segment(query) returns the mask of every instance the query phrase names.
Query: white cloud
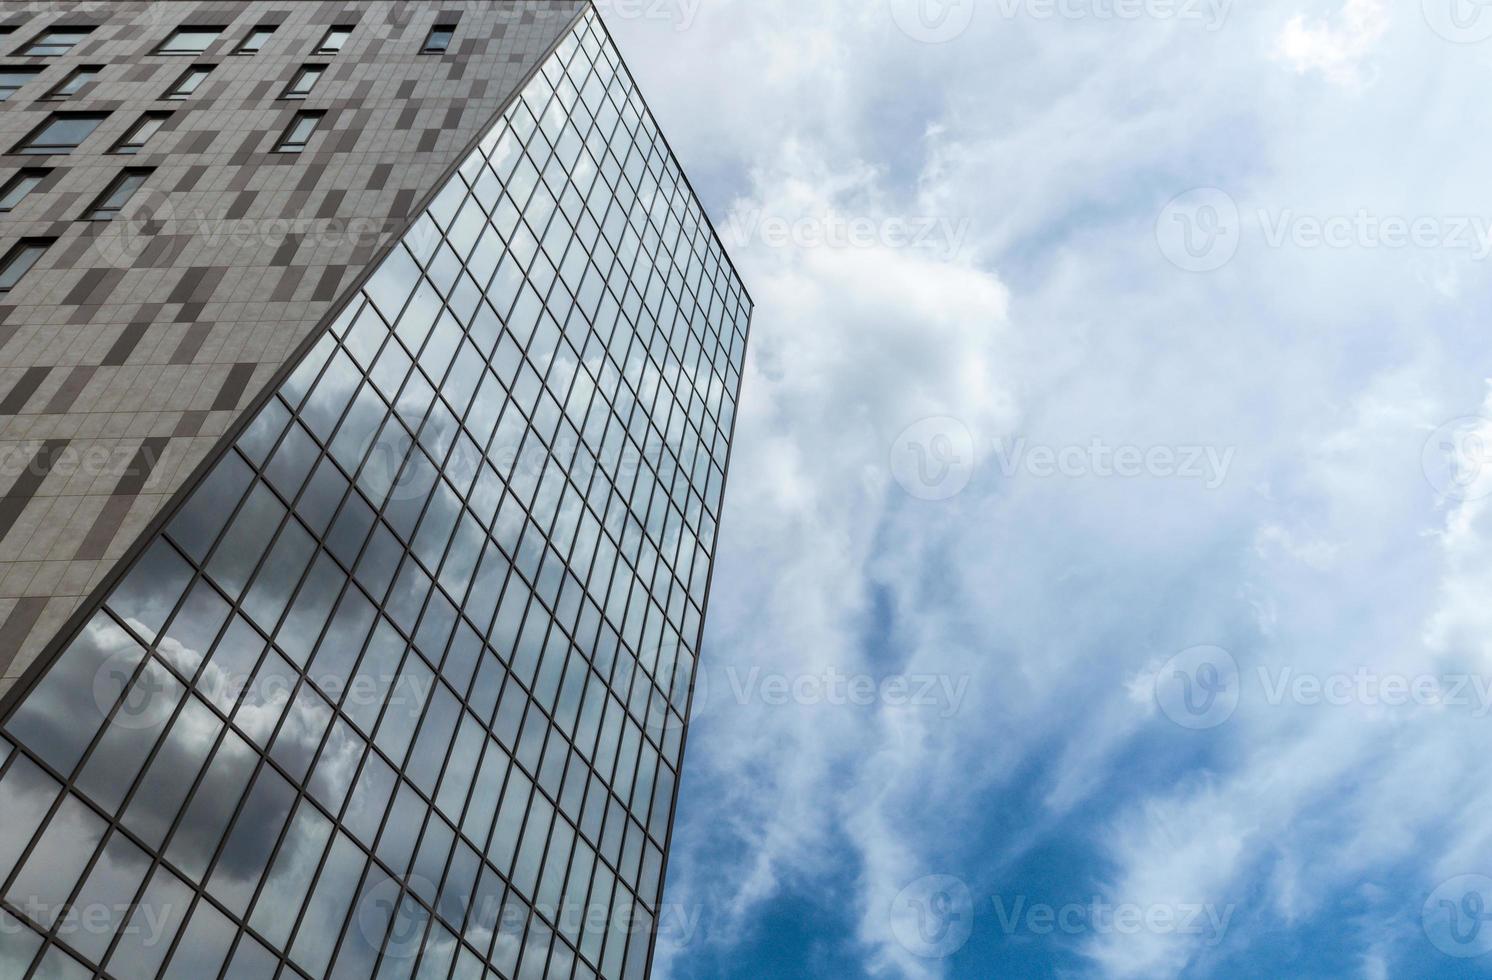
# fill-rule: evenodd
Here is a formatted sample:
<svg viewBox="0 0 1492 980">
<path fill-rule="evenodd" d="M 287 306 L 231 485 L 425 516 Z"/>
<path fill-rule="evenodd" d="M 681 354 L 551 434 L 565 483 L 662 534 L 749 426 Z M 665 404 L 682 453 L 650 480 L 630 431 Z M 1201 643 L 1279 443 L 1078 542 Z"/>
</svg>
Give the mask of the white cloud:
<svg viewBox="0 0 1492 980">
<path fill-rule="evenodd" d="M 1359 86 L 1364 80 L 1364 62 L 1373 52 L 1388 30 L 1390 19 L 1388 6 L 1381 0 L 1346 0 L 1341 10 L 1331 19 L 1308 20 L 1303 14 L 1292 17 L 1280 33 L 1277 43 L 1277 56 L 1289 62 L 1300 75 L 1317 70 L 1336 85 Z"/>
</svg>

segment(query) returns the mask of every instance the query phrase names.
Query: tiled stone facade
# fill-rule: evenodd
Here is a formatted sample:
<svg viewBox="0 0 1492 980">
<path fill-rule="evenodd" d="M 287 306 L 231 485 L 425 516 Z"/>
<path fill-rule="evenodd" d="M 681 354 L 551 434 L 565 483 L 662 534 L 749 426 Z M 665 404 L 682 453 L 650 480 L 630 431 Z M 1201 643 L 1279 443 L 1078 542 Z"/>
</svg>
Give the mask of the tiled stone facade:
<svg viewBox="0 0 1492 980">
<path fill-rule="evenodd" d="M 327 0 L 187 0 L 180 2 L 44 3 L 0 6 L 0 67 L 38 67 L 42 72 L 0 106 L 0 183 L 25 166 L 51 170 L 39 187 L 0 220 L 0 252 L 24 237 L 56 238 L 41 260 L 0 303 L 0 695 L 10 688 L 334 307 L 398 234 L 438 182 L 585 6 L 577 0 L 494 0 L 490 3 Z M 54 111 L 109 113 L 98 129 L 70 154 L 30 157 L 9 152 L 34 128 Z M 125 168 L 153 168 L 143 187 L 113 222 L 81 221 L 86 210 Z M 49 27 L 93 25 L 88 38 L 61 57 L 23 58 L 17 53 Z M 200 56 L 152 53 L 182 25 L 225 29 Z M 173 113 L 141 153 L 129 157 L 108 152 L 144 112 Z M 307 148 L 297 155 L 273 152 L 296 112 L 326 112 Z M 46 94 L 78 66 L 101 65 L 103 74 L 67 101 L 47 101 Z M 306 64 L 325 64 L 326 72 L 304 102 L 280 98 L 296 73 Z M 187 66 L 213 65 L 207 80 L 184 101 L 162 98 Z M 432 25 L 454 22 L 460 27 L 446 54 L 420 53 Z M 233 52 L 254 27 L 277 25 L 267 44 L 252 56 Z M 319 42 L 334 25 L 355 28 L 340 52 L 315 54 Z"/>
</svg>

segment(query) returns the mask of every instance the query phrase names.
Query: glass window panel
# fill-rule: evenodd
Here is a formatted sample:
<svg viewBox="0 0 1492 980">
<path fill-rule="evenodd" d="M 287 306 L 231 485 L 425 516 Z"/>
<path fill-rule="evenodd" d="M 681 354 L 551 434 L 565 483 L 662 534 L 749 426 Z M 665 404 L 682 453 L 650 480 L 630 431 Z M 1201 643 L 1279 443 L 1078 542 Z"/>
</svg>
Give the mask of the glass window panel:
<svg viewBox="0 0 1492 980">
<path fill-rule="evenodd" d="M 315 550 L 315 540 L 294 520 L 287 521 L 255 579 L 253 586 L 243 600 L 244 612 L 265 631 L 273 631 L 306 569 Z"/>
<path fill-rule="evenodd" d="M 4 910 L 0 910 L 0 974 L 10 977 L 23 977 L 42 945 L 42 937 Z"/>
<path fill-rule="evenodd" d="M 233 505 L 242 497 L 252 477 L 252 471 L 232 453 L 218 463 L 203 483 L 173 520 L 169 528 L 170 535 L 190 557 L 200 562 L 204 557 L 231 514 Z"/>
<path fill-rule="evenodd" d="M 266 485 L 260 483 L 255 486 L 230 526 L 207 568 L 214 581 L 232 597 L 239 596 L 286 514 L 286 510 Z"/>
<path fill-rule="evenodd" d="M 398 902 L 400 890 L 398 884 L 377 866 L 372 864 L 357 898 L 330 976 L 331 980 L 367 980 L 374 975 L 375 966 L 392 918 L 392 913 Z"/>
<path fill-rule="evenodd" d="M 274 947 L 283 948 L 287 943 L 332 832 L 332 824 L 307 802 L 303 800 L 282 843 L 249 922 Z"/>
<path fill-rule="evenodd" d="M 339 833 L 333 844 L 310 899 L 291 951 L 291 958 L 314 977 L 324 975 L 366 862 L 365 854 L 345 835 Z"/>
<path fill-rule="evenodd" d="M 368 753 L 363 768 L 343 819 L 343 825 L 365 845 L 371 846 L 375 840 L 396 785 L 396 777 L 393 769 L 376 754 Z"/>
<path fill-rule="evenodd" d="M 33 980 L 91 980 L 94 971 L 86 967 L 60 948 L 53 945 L 44 955 L 33 976 Z"/>
<path fill-rule="evenodd" d="M 231 730 L 226 734 L 193 797 L 167 850 L 167 856 L 194 881 L 201 881 L 252 776 L 260 758 L 250 745 Z"/>
<path fill-rule="evenodd" d="M 205 764 L 222 728 L 221 721 L 197 698 L 188 698 L 143 778 L 123 818 L 123 823 L 151 846 L 159 847 L 183 804 L 197 776 Z"/>
<path fill-rule="evenodd" d="M 205 900 L 200 900 L 195 908 L 162 980 L 199 980 L 216 976 L 222 968 L 237 930 L 236 926 Z"/>
<path fill-rule="evenodd" d="M 260 773 L 236 821 L 208 883 L 208 891 L 236 915 L 241 916 L 245 913 L 254 891 L 269 862 L 270 856 L 295 799 L 294 789 L 277 773 L 265 766 Z"/>
<path fill-rule="evenodd" d="M 281 964 L 272 953 L 252 937 L 245 934 L 240 939 L 231 961 L 223 976 L 223 980 L 271 980 Z"/>
<path fill-rule="evenodd" d="M 308 683 L 301 686 L 284 719 L 271 749 L 271 757 L 284 768 L 291 777 L 298 781 L 304 780 L 315 757 L 332 718 L 332 708 L 312 685 Z"/>
<path fill-rule="evenodd" d="M 62 914 L 67 900 L 105 834 L 108 825 L 77 797 L 68 795 L 46 824 L 26 861 L 5 895 L 10 903 L 38 920 L 43 927 L 50 928 Z"/>
<path fill-rule="evenodd" d="M 408 783 L 401 783 L 385 827 L 378 844 L 377 855 L 393 870 L 402 875 L 408 868 L 427 807 Z"/>
<path fill-rule="evenodd" d="M 345 719 L 338 718 L 334 723 L 316 765 L 309 784 L 311 795 L 334 813 L 338 813 L 351 787 L 367 745 Z"/>
<path fill-rule="evenodd" d="M 0 783 L 0 826 L 6 829 L 0 836 L 0 881 L 7 878 L 61 791 L 61 786 L 40 768 L 23 756 L 18 756 Z"/>
<path fill-rule="evenodd" d="M 63 773 L 71 773 L 143 657 L 143 649 L 106 615 L 100 611 L 24 700 L 6 726 L 11 735 L 32 748 L 42 759 Z"/>
<path fill-rule="evenodd" d="M 146 665 L 129 697 L 104 732 L 102 738 L 78 776 L 78 786 L 89 798 L 111 812 L 117 812 L 130 787 L 143 768 L 147 757 L 160 739 L 185 693 L 185 688 L 161 665 L 152 659 Z M 145 692 L 137 697 L 133 691 Z"/>
<path fill-rule="evenodd" d="M 108 970 L 118 977 L 154 977 L 172 944 L 192 900 L 192 893 L 182 881 L 164 867 L 158 866 L 128 924 L 121 931 L 120 940 L 108 963 Z"/>
</svg>

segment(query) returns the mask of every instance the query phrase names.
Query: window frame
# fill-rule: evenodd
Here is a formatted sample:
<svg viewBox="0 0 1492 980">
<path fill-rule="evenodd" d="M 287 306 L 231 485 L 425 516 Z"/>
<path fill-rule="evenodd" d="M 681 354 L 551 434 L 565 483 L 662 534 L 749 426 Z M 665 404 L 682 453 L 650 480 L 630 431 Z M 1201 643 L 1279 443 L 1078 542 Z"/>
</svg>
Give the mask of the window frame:
<svg viewBox="0 0 1492 980">
<path fill-rule="evenodd" d="M 27 237 L 19 240 L 0 257 L 0 296 L 8 295 L 34 267 L 47 250 L 56 242 L 56 238 Z M 32 249 L 38 250 L 20 272 L 15 275 L 15 282 L 9 286 L 3 284 L 14 263 L 21 259 L 22 254 Z"/>
<path fill-rule="evenodd" d="M 32 57 L 45 58 L 62 57 L 71 53 L 73 49 L 88 39 L 97 29 L 97 25 L 54 25 L 44 29 L 14 54 L 19 57 Z M 82 36 L 60 51 L 41 53 L 32 50 L 39 46 L 56 47 L 55 43 L 50 45 L 47 40 L 52 35 L 66 32 L 79 32 Z"/>
<path fill-rule="evenodd" d="M 319 55 L 332 55 L 339 54 L 350 40 L 355 30 L 356 25 L 333 25 L 328 30 L 312 53 Z M 333 47 L 328 46 L 328 42 L 339 32 L 345 32 L 346 35 L 337 46 Z"/>
<path fill-rule="evenodd" d="M 311 140 L 321 129 L 321 124 L 327 115 L 326 110 L 301 110 L 296 112 L 287 127 L 283 130 L 274 147 L 273 152 L 290 154 L 301 153 L 308 147 Z M 299 124 L 306 119 L 312 120 L 312 127 L 301 142 L 292 142 L 291 138 Z"/>
<path fill-rule="evenodd" d="M 143 113 L 111 147 L 107 155 L 135 156 L 140 154 L 151 139 L 155 137 L 174 114 L 172 111 L 160 110 L 153 110 Z M 131 138 L 151 120 L 159 121 L 159 125 L 139 143 L 130 142 Z"/>
<path fill-rule="evenodd" d="M 32 156 L 44 156 L 65 155 L 78 148 L 112 115 L 107 111 L 84 111 L 76 112 L 54 111 L 30 131 L 9 151 L 9 155 Z M 48 144 L 38 150 L 35 140 L 58 120 L 73 118 L 92 118 L 97 117 L 97 121 L 90 131 L 75 143 L 69 144 Z"/>
<path fill-rule="evenodd" d="M 21 168 L 0 186 L 0 213 L 10 213 L 22 204 L 53 171 L 51 168 Z M 33 179 L 37 182 L 29 186 L 11 205 L 5 206 L 5 200 L 25 182 Z"/>
<path fill-rule="evenodd" d="M 432 27 L 427 35 L 420 52 L 422 54 L 445 54 L 449 52 L 450 47 L 454 40 L 459 25 L 454 23 L 446 24 L 438 23 Z M 437 33 L 448 32 L 444 46 L 440 47 L 432 47 L 432 43 Z"/>
<path fill-rule="evenodd" d="M 190 66 L 180 74 L 167 90 L 160 97 L 159 101 L 185 101 L 189 99 L 195 94 L 217 66 L 216 64 L 202 64 Z M 182 87 L 188 80 L 193 78 L 198 79 L 190 90 L 182 91 Z"/>
<path fill-rule="evenodd" d="M 0 92 L 4 93 L 0 98 L 0 103 L 7 101 L 42 74 L 42 69 L 28 66 L 4 66 L 0 72 L 12 72 L 25 75 L 26 79 L 7 92 L 4 86 L 0 86 Z"/>
<path fill-rule="evenodd" d="M 203 55 L 214 44 L 221 40 L 223 35 L 227 30 L 227 26 L 216 27 L 212 26 L 181 25 L 176 28 L 155 48 L 149 53 L 159 56 L 178 57 L 189 56 L 194 57 Z M 172 50 L 168 48 L 172 41 L 185 33 L 207 33 L 212 31 L 214 36 L 200 48 L 177 50 Z"/>
<path fill-rule="evenodd" d="M 155 171 L 153 167 L 128 167 L 123 169 L 85 209 L 78 220 L 92 222 L 105 222 L 113 220 L 139 191 L 144 184 Z M 128 181 L 138 178 L 139 182 L 116 207 L 105 209 L 106 203 L 113 198 Z"/>
<path fill-rule="evenodd" d="M 281 25 L 277 24 L 260 24 L 251 28 L 245 36 L 235 48 L 232 53 L 239 56 L 252 56 L 261 52 Z M 251 41 L 262 34 L 263 39 L 256 48 L 247 47 Z"/>
<path fill-rule="evenodd" d="M 76 67 L 41 97 L 40 101 L 66 101 L 76 96 L 101 75 L 106 66 L 100 65 L 81 65 Z M 90 73 L 82 81 L 74 91 L 70 92 L 61 91 L 84 72 Z"/>
<path fill-rule="evenodd" d="M 329 65 L 316 63 L 308 63 L 299 67 L 289 83 L 280 95 L 281 100 L 302 101 L 308 98 L 316 86 L 325 75 Z M 316 78 L 303 93 L 298 93 L 294 90 L 298 82 L 312 70 L 316 70 Z"/>
</svg>

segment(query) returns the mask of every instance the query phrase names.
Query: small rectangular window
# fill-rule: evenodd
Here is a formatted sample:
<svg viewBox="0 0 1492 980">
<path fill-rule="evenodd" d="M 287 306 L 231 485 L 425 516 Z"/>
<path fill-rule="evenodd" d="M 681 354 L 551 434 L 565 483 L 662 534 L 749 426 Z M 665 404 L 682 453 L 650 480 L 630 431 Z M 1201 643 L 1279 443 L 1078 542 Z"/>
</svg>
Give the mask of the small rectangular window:
<svg viewBox="0 0 1492 980">
<path fill-rule="evenodd" d="M 45 97 L 48 100 L 63 100 L 75 96 L 90 82 L 96 78 L 103 71 L 103 66 L 80 66 L 73 71 L 59 84 L 49 91 Z"/>
<path fill-rule="evenodd" d="M 352 35 L 353 28 L 349 26 L 338 26 L 331 28 L 315 50 L 316 54 L 334 54 L 340 52 Z"/>
<path fill-rule="evenodd" d="M 309 64 L 302 67 L 281 96 L 285 99 L 305 99 L 325 72 L 327 65 Z"/>
<path fill-rule="evenodd" d="M 288 153 L 298 153 L 305 149 L 311 137 L 315 132 L 324 114 L 320 111 L 298 112 L 294 119 L 281 138 L 275 148 L 275 152 Z"/>
<path fill-rule="evenodd" d="M 45 155 L 68 152 L 82 143 L 107 117 L 108 113 L 59 113 L 53 114 L 24 138 L 11 152 L 24 155 Z"/>
<path fill-rule="evenodd" d="M 221 27 L 182 27 L 173 32 L 153 53 L 163 55 L 193 55 L 203 53 L 225 30 Z"/>
<path fill-rule="evenodd" d="M 7 36 L 13 33 L 16 29 L 14 25 L 0 25 L 0 37 Z"/>
<path fill-rule="evenodd" d="M 83 220 L 98 221 L 111 220 L 118 215 L 120 211 L 151 174 L 154 170 L 147 168 L 126 170 L 110 184 L 108 188 L 93 203 L 85 213 Z"/>
<path fill-rule="evenodd" d="M 36 263 L 55 239 L 23 239 L 8 251 L 0 262 L 0 293 L 8 293 Z"/>
<path fill-rule="evenodd" d="M 456 31 L 456 25 L 436 25 L 431 31 L 425 42 L 422 53 L 443 53 L 447 51 Z"/>
<path fill-rule="evenodd" d="M 255 54 L 262 50 L 265 45 L 277 29 L 278 25 L 263 25 L 253 28 L 235 50 L 234 54 L 245 55 Z"/>
<path fill-rule="evenodd" d="M 20 68 L 5 68 L 0 70 L 0 102 L 5 101 L 16 92 L 40 73 L 40 69 Z"/>
<path fill-rule="evenodd" d="M 194 65 L 181 75 L 163 97 L 168 100 L 185 100 L 195 92 L 210 74 L 215 66 L 207 65 Z"/>
<path fill-rule="evenodd" d="M 39 57 L 55 57 L 65 55 L 74 47 L 88 37 L 95 28 L 91 26 L 55 28 L 46 30 L 18 53 L 22 56 Z"/>
<path fill-rule="evenodd" d="M 0 213 L 11 211 L 23 201 L 51 172 L 49 169 L 22 169 L 0 188 Z"/>
<path fill-rule="evenodd" d="M 109 152 L 121 155 L 134 155 L 139 153 L 145 145 L 162 127 L 165 121 L 170 118 L 171 112 L 153 112 L 143 116 Z"/>
</svg>

